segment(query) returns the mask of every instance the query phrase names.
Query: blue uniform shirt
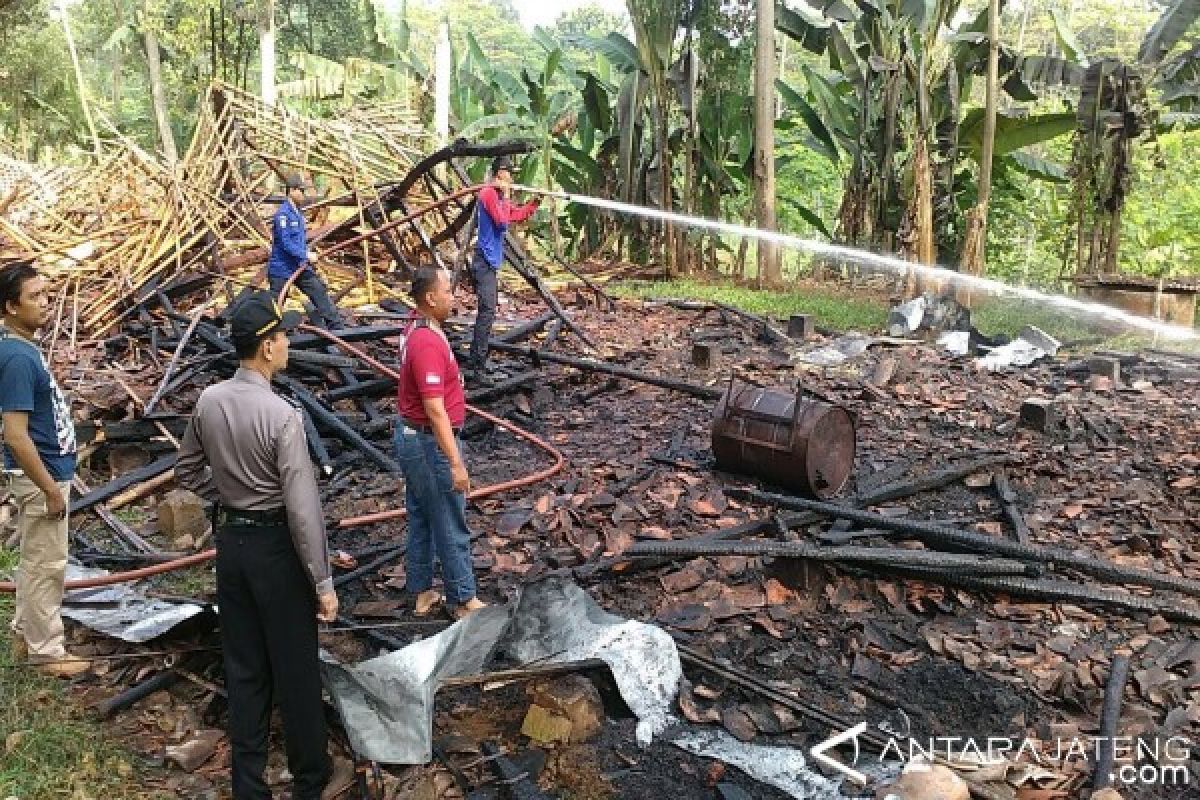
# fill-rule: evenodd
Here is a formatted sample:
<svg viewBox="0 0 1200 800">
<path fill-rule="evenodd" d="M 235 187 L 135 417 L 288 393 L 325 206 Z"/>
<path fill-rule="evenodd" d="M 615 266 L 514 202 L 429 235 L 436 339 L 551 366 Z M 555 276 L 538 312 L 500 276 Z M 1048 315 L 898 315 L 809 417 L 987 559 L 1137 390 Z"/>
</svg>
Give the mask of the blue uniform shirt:
<svg viewBox="0 0 1200 800">
<path fill-rule="evenodd" d="M 56 482 L 71 481 L 76 465 L 76 436 L 68 405 L 41 353 L 32 343 L 0 328 L 0 411 L 22 411 L 28 413 L 28 432 L 45 467 Z M 9 471 L 20 469 L 8 447 L 3 446 L 4 468 Z"/>
<path fill-rule="evenodd" d="M 302 214 L 288 198 L 280 207 L 272 220 L 272 232 L 273 240 L 268 265 L 268 276 L 274 278 L 288 278 L 304 265 L 308 257 L 305 222 Z"/>
</svg>

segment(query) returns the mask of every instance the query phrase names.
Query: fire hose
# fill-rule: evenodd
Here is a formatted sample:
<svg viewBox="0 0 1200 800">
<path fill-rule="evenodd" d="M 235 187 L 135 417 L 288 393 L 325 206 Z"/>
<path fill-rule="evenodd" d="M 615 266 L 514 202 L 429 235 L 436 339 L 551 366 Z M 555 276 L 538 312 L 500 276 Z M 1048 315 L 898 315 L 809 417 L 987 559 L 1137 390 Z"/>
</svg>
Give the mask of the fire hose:
<svg viewBox="0 0 1200 800">
<path fill-rule="evenodd" d="M 466 495 L 468 499 L 478 499 L 536 483 L 558 473 L 565 465 L 565 458 L 555 447 L 531 433 L 509 422 L 468 404 L 467 410 L 483 419 L 516 435 L 550 454 L 555 461 L 552 465 L 520 478 L 477 488 Z M 93 588 L 129 582 L 206 563 L 216 557 L 215 547 L 177 559 L 137 569 L 96 577 L 65 582 L 64 588 L 68 590 Z M 388 229 L 397 227 L 435 209 L 456 198 L 478 191 L 482 186 L 470 186 L 448 195 L 401 218 L 396 219 L 365 235 L 342 242 L 326 250 L 326 254 L 343 248 Z M 381 374 L 398 381 L 399 375 L 396 371 L 354 346 L 326 330 L 305 324 L 300 328 L 329 340 L 347 352 L 359 358 Z M 400 508 L 368 515 L 340 520 L 338 528 L 347 528 L 400 518 L 406 514 L 405 509 Z M 289 278 L 280 293 L 280 301 L 284 298 L 299 274 L 299 270 Z M 0 592 L 11 593 L 17 591 L 15 582 L 0 582 Z"/>
</svg>

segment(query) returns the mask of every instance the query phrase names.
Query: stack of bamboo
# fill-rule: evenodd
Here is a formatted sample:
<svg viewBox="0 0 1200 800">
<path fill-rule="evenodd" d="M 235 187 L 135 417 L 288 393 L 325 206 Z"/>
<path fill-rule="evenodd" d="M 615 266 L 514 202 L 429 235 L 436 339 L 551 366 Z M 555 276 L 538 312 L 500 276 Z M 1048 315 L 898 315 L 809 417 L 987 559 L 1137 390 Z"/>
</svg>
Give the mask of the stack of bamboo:
<svg viewBox="0 0 1200 800">
<path fill-rule="evenodd" d="M 71 336 L 102 334 L 120 314 L 150 291 L 184 274 L 223 276 L 242 285 L 259 281 L 270 242 L 269 220 L 281 200 L 283 178 L 299 171 L 324 197 L 310 223 L 351 233 L 368 230 L 366 208 L 380 200 L 380 191 L 406 174 L 421 154 L 428 137 L 408 112 L 388 106 L 355 110 L 341 120 L 311 120 L 279 107 L 268 107 L 252 95 L 215 83 L 207 94 L 191 144 L 177 165 L 168 165 L 118 134 L 110 150 L 91 167 L 42 169 L 7 158 L 0 160 L 0 201 L 10 197 L 7 208 L 0 207 L 0 258 L 33 257 L 50 280 L 58 313 L 56 331 Z M 322 266 L 332 289 L 350 304 L 373 302 L 384 289 L 375 279 L 392 268 L 392 256 L 377 243 L 363 243 Z M 431 199 L 422 187 L 410 200 L 418 205 Z M 402 245 L 412 251 L 420 245 L 416 240 Z"/>
</svg>

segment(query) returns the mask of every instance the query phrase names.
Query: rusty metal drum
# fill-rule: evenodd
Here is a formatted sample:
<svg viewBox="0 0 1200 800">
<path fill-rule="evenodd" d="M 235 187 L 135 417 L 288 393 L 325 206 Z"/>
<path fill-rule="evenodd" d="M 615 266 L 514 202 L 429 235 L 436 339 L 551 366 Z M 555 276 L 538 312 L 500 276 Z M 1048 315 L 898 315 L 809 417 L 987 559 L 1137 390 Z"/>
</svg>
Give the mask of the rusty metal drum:
<svg viewBox="0 0 1200 800">
<path fill-rule="evenodd" d="M 846 409 L 801 390 L 796 392 L 745 385 L 732 385 L 718 401 L 712 431 L 712 451 L 718 467 L 725 471 L 753 475 L 778 486 L 818 499 L 830 497 L 842 489 L 853 470 L 856 446 L 854 420 Z"/>
</svg>

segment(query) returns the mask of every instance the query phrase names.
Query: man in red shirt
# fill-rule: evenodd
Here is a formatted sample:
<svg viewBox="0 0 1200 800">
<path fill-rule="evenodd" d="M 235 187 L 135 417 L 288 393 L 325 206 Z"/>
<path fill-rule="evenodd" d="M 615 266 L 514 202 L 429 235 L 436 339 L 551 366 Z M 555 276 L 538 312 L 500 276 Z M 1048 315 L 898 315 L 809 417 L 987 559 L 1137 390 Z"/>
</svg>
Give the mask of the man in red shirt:
<svg viewBox="0 0 1200 800">
<path fill-rule="evenodd" d="M 459 370 L 441 326 L 451 313 L 453 300 L 448 273 L 434 267 L 421 267 L 414 277 L 411 290 L 419 319 L 406 335 L 401 359 L 395 453 L 405 478 L 405 497 L 408 514 L 408 542 L 406 554 L 407 591 L 416 594 L 415 613 L 427 614 L 442 597 L 432 588 L 434 551 L 441 563 L 446 604 L 458 619 L 486 605 L 477 598 L 471 558 L 471 534 L 465 518 L 465 500 L 470 484 L 458 434 L 465 420 L 465 398 Z"/>
<path fill-rule="evenodd" d="M 492 182 L 479 192 L 478 232 L 476 250 L 470 267 L 478 301 L 477 314 L 469 360 L 472 373 L 482 382 L 486 382 L 486 365 L 489 341 L 498 303 L 498 273 L 504 261 L 504 240 L 509 224 L 523 221 L 532 216 L 539 206 L 539 198 L 519 206 L 510 201 L 512 179 L 510 162 L 507 156 L 499 156 L 492 163 Z"/>
</svg>

